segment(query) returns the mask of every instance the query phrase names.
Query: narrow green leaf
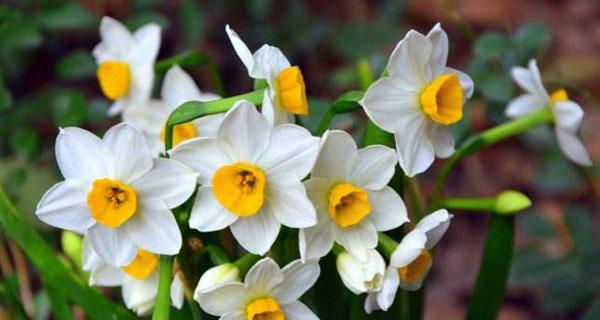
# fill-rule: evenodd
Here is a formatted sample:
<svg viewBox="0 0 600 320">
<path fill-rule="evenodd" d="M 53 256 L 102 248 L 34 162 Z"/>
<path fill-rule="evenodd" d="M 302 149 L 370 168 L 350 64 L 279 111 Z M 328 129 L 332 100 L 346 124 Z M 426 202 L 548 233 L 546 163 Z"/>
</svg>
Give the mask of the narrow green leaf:
<svg viewBox="0 0 600 320">
<path fill-rule="evenodd" d="M 74 319 L 70 308 L 67 302 L 66 297 L 63 292 L 54 288 L 52 285 L 46 284 L 45 287 L 52 311 L 52 315 L 54 319 L 61 320 L 70 320 Z"/>
<path fill-rule="evenodd" d="M 179 65 L 183 68 L 188 67 L 197 67 L 206 65 L 210 73 L 215 91 L 222 96 L 224 95 L 224 85 L 220 76 L 217 65 L 213 58 L 208 55 L 194 51 L 190 52 L 184 53 L 158 61 L 155 66 L 155 71 L 159 74 L 163 74 L 170 68 L 175 65 Z"/>
<path fill-rule="evenodd" d="M 468 308 L 466 318 L 468 320 L 476 320 L 496 319 L 498 311 L 503 299 L 510 268 L 511 261 L 513 254 L 514 230 L 514 216 L 505 216 L 493 215 L 490 222 L 487 239 L 485 245 L 479 273 L 471 299 Z"/>
<path fill-rule="evenodd" d="M 59 78 L 69 80 L 89 78 L 94 77 L 96 70 L 96 64 L 94 59 L 90 52 L 86 50 L 76 50 L 61 58 L 61 59 L 56 66 L 56 73 Z"/>
<path fill-rule="evenodd" d="M 137 319 L 122 306 L 114 303 L 104 297 L 97 291 L 82 284 L 76 280 L 62 262 L 58 259 L 56 254 L 33 228 L 23 220 L 22 215 L 17 211 L 0 187 L 0 228 L 16 242 L 39 272 L 43 282 L 48 284 L 64 293 L 68 300 L 80 305 L 86 314 L 92 319 Z"/>
<path fill-rule="evenodd" d="M 363 93 L 362 91 L 349 91 L 339 96 L 329 108 L 327 112 L 319 124 L 316 131 L 316 135 L 320 136 L 326 131 L 334 117 L 339 114 L 350 112 L 359 108 L 360 108 L 360 104 L 357 102 L 362 99 Z"/>
</svg>

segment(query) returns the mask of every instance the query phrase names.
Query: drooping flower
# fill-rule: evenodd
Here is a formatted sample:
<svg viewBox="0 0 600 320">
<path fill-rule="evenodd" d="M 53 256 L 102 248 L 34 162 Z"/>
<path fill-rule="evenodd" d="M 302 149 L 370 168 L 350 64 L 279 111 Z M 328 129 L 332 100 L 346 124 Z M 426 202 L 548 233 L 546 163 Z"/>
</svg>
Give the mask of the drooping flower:
<svg viewBox="0 0 600 320">
<path fill-rule="evenodd" d="M 393 252 L 383 283 L 382 288 L 377 294 L 376 298 L 370 309 L 365 309 L 369 312 L 380 308 L 387 311 L 392 304 L 398 288 L 399 287 L 405 290 L 412 291 L 420 289 L 425 278 L 431 267 L 433 259 L 431 250 L 439 241 L 449 227 L 450 221 L 453 216 L 444 209 L 440 209 L 428 215 L 421 220 L 414 229 L 407 234 Z"/>
<path fill-rule="evenodd" d="M 168 70 L 165 76 L 161 91 L 161 100 L 150 100 L 146 103 L 137 105 L 127 109 L 123 113 L 123 121 L 133 124 L 143 132 L 145 136 L 151 151 L 156 154 L 164 150 L 165 128 L 166 122 L 171 112 L 184 103 L 190 101 L 211 101 L 221 98 L 217 95 L 212 93 L 202 93 L 189 75 L 178 66 L 176 65 Z M 202 117 L 187 123 L 181 124 L 174 127 L 173 134 L 173 147 L 188 139 L 201 136 L 208 137 L 215 137 L 223 117 L 223 114 L 216 114 Z"/>
<path fill-rule="evenodd" d="M 256 263 L 248 272 L 245 277 L 244 282 L 229 282 L 212 286 L 197 294 L 195 298 L 199 303 L 203 310 L 212 315 L 218 316 L 222 319 L 235 320 L 258 320 L 263 319 L 286 320 L 309 320 L 318 318 L 310 309 L 298 300 L 318 279 L 320 271 L 319 264 L 315 261 L 303 263 L 299 260 L 292 261 L 282 269 L 270 258 L 264 258 Z"/>
<path fill-rule="evenodd" d="M 447 127 L 463 118 L 463 103 L 473 94 L 473 82 L 467 74 L 446 66 L 448 51 L 448 38 L 442 26 L 438 24 L 425 36 L 411 29 L 398 44 L 392 53 L 387 66 L 388 76 L 378 80 L 369 87 L 360 103 L 371 120 L 382 129 L 394 134 L 399 163 L 404 172 L 410 177 L 423 172 L 433 163 L 435 157 L 446 158 L 454 153 L 454 139 Z"/>
<path fill-rule="evenodd" d="M 262 105 L 262 112 L 273 127 L 282 123 L 294 123 L 294 115 L 307 115 L 309 111 L 304 80 L 299 66 L 292 66 L 279 48 L 265 44 L 253 54 L 251 52 L 247 46 L 240 38 L 238 34 L 227 25 L 226 30 L 228 36 L 237 54 L 240 58 L 247 69 L 250 77 L 254 79 L 262 79 L 267 81 L 268 85 L 268 89 L 265 93 Z"/>
<path fill-rule="evenodd" d="M 102 259 L 115 266 L 119 266 L 129 262 L 134 258 L 139 247 L 155 253 L 174 255 L 180 250 L 182 239 L 176 221 L 170 209 L 178 206 L 188 199 L 195 190 L 197 175 L 187 167 L 175 161 L 167 159 L 153 159 L 145 143 L 143 135 L 132 126 L 125 124 L 119 124 L 108 130 L 102 139 L 85 130 L 73 127 L 61 129 L 56 141 L 56 158 L 61 172 L 65 180 L 56 184 L 46 192 L 38 204 L 35 214 L 44 222 L 53 226 L 81 233 L 86 233 L 94 250 Z"/>
<path fill-rule="evenodd" d="M 543 84 L 536 60 L 533 59 L 529 61 L 528 68 L 516 67 L 512 68 L 512 75 L 513 79 L 526 93 L 519 96 L 510 102 L 505 111 L 506 116 L 513 118 L 524 116 L 545 107 L 549 107 L 554 115 L 555 129 L 556 134 L 559 145 L 565 155 L 572 161 L 583 166 L 592 166 L 592 161 L 583 144 L 577 137 L 577 132 L 582 121 L 584 113 L 581 107 L 576 103 L 569 99 L 566 91 L 562 88 L 555 91 L 549 95 Z"/>
<path fill-rule="evenodd" d="M 295 228 L 314 226 L 317 221 L 314 207 L 308 198 L 301 179 L 307 175 L 312 167 L 318 152 L 318 138 L 312 137 L 306 129 L 292 124 L 285 124 L 273 128 L 268 125 L 267 119 L 256 110 L 255 106 L 246 101 L 239 101 L 225 116 L 216 138 L 197 138 L 183 142 L 171 152 L 172 158 L 186 164 L 198 173 L 201 186 L 196 197 L 189 221 L 190 227 L 206 232 L 219 230 L 230 226 L 234 236 L 245 250 L 261 255 L 268 251 L 278 235 L 281 224 Z"/>
<path fill-rule="evenodd" d="M 150 98 L 154 75 L 154 65 L 160 45 L 161 31 L 159 26 L 153 23 L 142 26 L 132 34 L 124 25 L 112 18 L 104 16 L 101 21 L 100 26 L 101 41 L 92 51 L 98 65 L 97 76 L 102 91 L 109 100 L 114 101 L 109 111 L 109 115 L 114 115 L 129 107 L 144 103 Z"/>
<path fill-rule="evenodd" d="M 215 285 L 221 284 L 227 282 L 237 282 L 241 281 L 240 275 L 240 271 L 238 267 L 231 263 L 226 263 L 211 268 L 204 272 L 200 278 L 195 291 L 195 295 L 196 297 L 202 292 L 208 288 Z"/>
<path fill-rule="evenodd" d="M 158 291 L 159 275 L 159 257 L 155 254 L 139 248 L 134 259 L 125 265 L 119 267 L 111 265 L 102 260 L 94 251 L 87 238 L 84 241 L 84 252 L 83 256 L 84 260 L 83 269 L 90 272 L 89 285 L 91 286 L 122 287 L 122 296 L 126 306 L 140 316 L 148 315 L 152 312 Z M 182 281 L 181 274 L 178 272 L 174 274 L 170 290 L 170 296 L 172 305 L 178 309 L 182 308 L 184 300 L 184 286 Z"/>
<path fill-rule="evenodd" d="M 378 240 L 377 231 L 385 231 L 393 229 L 408 221 L 406 207 L 398 194 L 387 185 L 394 173 L 396 158 L 393 150 L 383 146 L 371 146 L 358 150 L 355 142 L 349 134 L 343 131 L 333 130 L 324 134 L 317 160 L 311 172 L 311 178 L 305 182 L 307 192 L 316 209 L 319 222 L 316 226 L 301 229 L 299 235 L 300 254 L 303 259 L 315 259 L 326 255 L 331 249 L 335 240 L 359 260 L 367 260 L 367 250 L 375 248 Z"/>
</svg>

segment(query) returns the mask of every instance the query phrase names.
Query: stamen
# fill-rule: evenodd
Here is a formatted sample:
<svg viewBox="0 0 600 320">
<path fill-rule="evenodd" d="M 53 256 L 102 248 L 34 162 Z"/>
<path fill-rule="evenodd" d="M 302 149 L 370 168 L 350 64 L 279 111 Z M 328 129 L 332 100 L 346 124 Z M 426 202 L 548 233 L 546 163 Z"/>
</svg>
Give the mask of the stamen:
<svg viewBox="0 0 600 320">
<path fill-rule="evenodd" d="M 266 182 L 266 178 L 261 169 L 255 166 L 243 163 L 236 163 L 231 165 L 220 167 L 212 177 L 212 191 L 216 199 L 226 208 L 231 212 L 239 216 L 251 216 L 258 213 L 264 202 L 264 193 Z"/>
<path fill-rule="evenodd" d="M 134 189 L 129 186 L 117 181 L 109 179 L 99 179 L 94 181 L 92 189 L 88 195 L 87 201 L 90 212 L 94 219 L 105 226 L 112 227 L 118 227 L 130 218 L 136 212 L 137 206 L 137 197 Z"/>
<path fill-rule="evenodd" d="M 358 224 L 365 217 L 370 214 L 371 206 L 368 200 L 368 193 L 365 191 L 349 183 L 341 183 L 333 187 L 330 192 L 329 199 L 328 211 L 331 217 L 338 226 L 345 228 Z"/>
</svg>

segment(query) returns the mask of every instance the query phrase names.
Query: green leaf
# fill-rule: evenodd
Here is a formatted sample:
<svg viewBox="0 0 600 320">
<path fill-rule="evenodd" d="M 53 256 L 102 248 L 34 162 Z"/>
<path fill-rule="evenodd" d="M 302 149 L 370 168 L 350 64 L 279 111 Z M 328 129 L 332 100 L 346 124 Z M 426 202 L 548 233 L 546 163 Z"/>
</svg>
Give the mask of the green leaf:
<svg viewBox="0 0 600 320">
<path fill-rule="evenodd" d="M 74 89 L 67 89 L 63 90 L 59 90 L 51 97 L 50 106 L 51 108 L 53 121 L 60 127 L 79 126 L 82 124 L 86 116 L 86 102 L 85 95 L 79 91 Z"/>
<path fill-rule="evenodd" d="M 216 64 L 214 60 L 211 56 L 193 51 L 180 54 L 158 61 L 155 65 L 155 73 L 162 74 L 168 71 L 172 66 L 177 65 L 183 68 L 196 66 L 195 67 L 206 65 L 209 70 L 215 91 L 222 96 L 224 95 L 224 87 Z"/>
<path fill-rule="evenodd" d="M 488 32 L 476 39 L 474 46 L 474 53 L 476 57 L 487 59 L 495 59 L 500 60 L 504 54 L 505 54 L 510 50 L 511 46 L 510 40 L 503 34 L 496 32 Z"/>
<path fill-rule="evenodd" d="M 551 37 L 551 32 L 549 27 L 541 23 L 532 23 L 522 27 L 517 30 L 512 39 L 519 56 L 517 63 L 522 64 L 526 63 L 529 59 L 534 58 L 539 52 L 541 50 L 550 43 Z"/>
<path fill-rule="evenodd" d="M 190 47 L 202 41 L 205 31 L 205 15 L 202 7 L 194 1 L 187 0 L 180 4 L 178 9 L 179 23 L 185 37 L 186 42 Z"/>
<path fill-rule="evenodd" d="M 5 84 L 4 81 L 3 75 L 0 71 L 0 112 L 5 110 L 9 108 L 12 103 L 12 97 L 11 93 L 8 88 Z"/>
<path fill-rule="evenodd" d="M 32 156 L 36 152 L 38 148 L 39 143 L 39 139 L 35 131 L 30 127 L 19 127 L 12 134 L 10 138 L 10 145 L 13 151 L 18 154 L 28 157 Z"/>
<path fill-rule="evenodd" d="M 590 217 L 589 211 L 581 207 L 568 207 L 565 214 L 565 221 L 571 232 L 574 242 L 574 249 L 577 253 L 582 254 L 597 252 L 600 250 L 598 244 L 598 239 L 596 238 L 596 234 L 594 230 L 594 223 Z"/>
<path fill-rule="evenodd" d="M 61 58 L 56 65 L 56 73 L 59 78 L 67 80 L 76 80 L 94 77 L 96 70 L 96 63 L 90 52 L 86 50 L 75 50 Z"/>
<path fill-rule="evenodd" d="M 94 27 L 95 23 L 94 19 L 90 12 L 89 12 L 76 2 L 68 2 L 61 6 L 44 9 L 35 16 L 35 19 L 41 27 L 49 31 L 54 32 L 66 30 L 80 30 L 91 29 Z"/>
<path fill-rule="evenodd" d="M 556 232 L 553 226 L 548 219 L 544 218 L 541 214 L 532 211 L 519 215 L 519 224 L 521 227 L 521 229 L 531 236 L 538 238 L 547 238 L 545 239 L 556 237 Z"/>
<path fill-rule="evenodd" d="M 512 83 L 510 78 L 503 74 L 494 74 L 490 73 L 482 82 L 480 85 L 482 92 L 485 97 L 493 102 L 504 104 L 508 103 L 514 96 L 514 87 Z"/>
<path fill-rule="evenodd" d="M 581 320 L 595 320 L 600 319 L 600 298 L 597 298 L 590 307 L 586 310 L 584 314 L 581 318 Z"/>
<path fill-rule="evenodd" d="M 125 25 L 131 30 L 136 30 L 141 27 L 147 24 L 151 23 L 155 23 L 159 25 L 165 31 L 169 26 L 169 20 L 163 15 L 157 12 L 153 11 L 144 11 L 136 14 L 130 18 L 125 21 Z"/>
<path fill-rule="evenodd" d="M 39 47 L 43 41 L 43 37 L 40 31 L 36 25 L 30 21 L 17 21 L 0 25 L 0 50 L 11 51 L 20 51 L 33 49 Z"/>
<path fill-rule="evenodd" d="M 566 160 L 564 156 L 558 149 L 554 149 L 553 151 L 546 154 L 543 159 L 541 166 L 539 165 L 537 177 L 535 183 L 537 187 L 544 191 L 559 192 L 565 192 L 574 188 L 582 182 L 580 177 L 573 164 Z"/>
<path fill-rule="evenodd" d="M 54 290 L 59 290 L 68 300 L 80 305 L 86 314 L 92 319 L 137 319 L 122 306 L 114 303 L 102 296 L 97 290 L 87 287 L 74 278 L 72 274 L 58 258 L 56 254 L 33 228 L 23 220 L 22 215 L 17 211 L 0 187 L 0 227 L 24 252 L 39 272 L 43 282 L 52 286 Z"/>
<path fill-rule="evenodd" d="M 363 96 L 363 92 L 355 90 L 356 91 L 349 91 L 339 96 L 329 108 L 318 126 L 316 131 L 316 135 L 322 135 L 326 131 L 334 117 L 339 114 L 347 113 L 360 108 L 360 104 L 358 102 Z"/>
</svg>

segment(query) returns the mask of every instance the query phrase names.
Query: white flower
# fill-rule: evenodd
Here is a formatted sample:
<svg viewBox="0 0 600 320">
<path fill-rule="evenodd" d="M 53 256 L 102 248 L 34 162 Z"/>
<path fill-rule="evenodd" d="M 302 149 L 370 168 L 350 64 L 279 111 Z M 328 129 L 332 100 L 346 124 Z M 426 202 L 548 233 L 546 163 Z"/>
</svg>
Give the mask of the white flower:
<svg viewBox="0 0 600 320">
<path fill-rule="evenodd" d="M 302 74 L 299 67 L 290 65 L 290 63 L 279 48 L 265 44 L 253 54 L 246 45 L 240 38 L 236 32 L 227 25 L 226 30 L 228 36 L 237 54 L 240 58 L 247 69 L 250 77 L 254 79 L 263 79 L 267 81 L 269 89 L 265 91 L 262 107 L 262 112 L 267 118 L 270 125 L 276 125 L 294 122 L 294 115 L 305 115 L 309 112 L 305 86 Z"/>
<path fill-rule="evenodd" d="M 554 115 L 555 123 L 555 130 L 559 145 L 565 155 L 572 161 L 580 165 L 587 166 L 592 166 L 592 161 L 583 144 L 577 137 L 577 132 L 582 120 L 584 113 L 581 107 L 576 103 L 568 99 L 568 95 L 564 89 L 555 90 L 550 96 L 543 85 L 540 73 L 535 59 L 529 61 L 528 68 L 516 67 L 512 68 L 512 76 L 514 80 L 526 93 L 519 96 L 510 102 L 505 111 L 507 116 L 513 118 L 520 117 L 545 107 L 549 106 Z"/>
<path fill-rule="evenodd" d="M 457 70 L 446 67 L 448 51 L 448 38 L 442 26 L 438 24 L 425 36 L 411 29 L 398 44 L 392 53 L 387 66 L 389 76 L 378 80 L 369 87 L 360 103 L 371 120 L 382 129 L 395 134 L 396 147 L 400 166 L 409 178 L 424 171 L 433 163 L 435 157 L 446 158 L 454 153 L 454 139 L 446 126 L 458 122 L 462 117 L 463 103 L 473 94 L 473 82 L 469 76 Z"/>
<path fill-rule="evenodd" d="M 116 267 L 109 264 L 102 260 L 94 251 L 87 238 L 84 241 L 84 252 L 83 256 L 84 262 L 83 269 L 90 272 L 89 286 L 106 286 L 111 287 L 118 286 L 122 287 L 122 296 L 126 306 L 140 316 L 149 315 L 153 309 L 158 291 L 159 275 L 159 257 L 155 254 L 139 248 L 133 260 L 124 266 L 120 267 Z M 180 273 L 178 272 L 173 277 L 170 292 L 171 302 L 174 307 L 181 309 L 184 301 L 184 288 Z"/>
<path fill-rule="evenodd" d="M 61 172 L 65 180 L 56 184 L 46 192 L 38 204 L 36 214 L 44 222 L 53 226 L 82 233 L 86 232 L 96 253 L 112 265 L 120 266 L 131 261 L 140 247 L 155 253 L 173 255 L 179 252 L 182 240 L 174 215 L 169 209 L 178 206 L 187 200 L 195 190 L 197 175 L 188 168 L 173 160 L 152 158 L 141 133 L 128 124 L 120 124 L 109 129 L 102 139 L 85 130 L 77 128 L 69 128 L 61 129 L 56 141 L 56 158 Z"/>
<path fill-rule="evenodd" d="M 202 93 L 189 75 L 178 66 L 176 65 L 169 69 L 164 78 L 161 93 L 162 100 L 148 100 L 145 104 L 140 104 L 124 110 L 123 115 L 124 121 L 133 124 L 143 132 L 145 136 L 151 151 L 156 154 L 164 150 L 165 128 L 166 122 L 170 114 L 178 107 L 182 104 L 189 101 L 210 101 L 220 99 L 218 95 L 211 93 Z M 217 114 L 202 117 L 187 123 L 175 126 L 173 132 L 173 147 L 188 139 L 201 136 L 206 137 L 215 137 L 221 122 L 223 118 L 223 114 Z"/>
<path fill-rule="evenodd" d="M 233 320 L 259 319 L 294 320 L 304 320 L 319 319 L 312 311 L 298 300 L 318 279 L 320 271 L 318 263 L 314 261 L 303 263 L 297 259 L 281 269 L 271 258 L 264 258 L 256 263 L 248 272 L 243 282 L 231 282 L 211 287 L 195 297 L 204 311 L 212 315 L 218 316 L 222 319 Z"/>
<path fill-rule="evenodd" d="M 378 240 L 377 231 L 385 231 L 393 229 L 408 221 L 406 208 L 401 198 L 388 184 L 394 173 L 396 158 L 393 150 L 383 146 L 371 146 L 358 150 L 355 142 L 349 134 L 343 131 L 335 130 L 324 133 L 319 154 L 311 174 L 311 178 L 305 182 L 307 192 L 316 209 L 319 222 L 316 226 L 301 229 L 299 235 L 299 245 L 302 259 L 315 259 L 326 255 L 332 248 L 334 241 L 340 244 L 355 257 L 363 261 L 367 259 L 367 250 L 375 248 Z"/>
<path fill-rule="evenodd" d="M 191 227 L 203 232 L 214 231 L 231 226 L 231 231 L 242 247 L 253 253 L 262 254 L 268 251 L 278 235 L 280 224 L 295 228 L 314 226 L 317 221 L 314 207 L 308 198 L 301 179 L 307 175 L 312 167 L 318 152 L 318 139 L 314 137 L 305 129 L 293 124 L 285 124 L 272 128 L 252 104 L 246 101 L 239 101 L 225 116 L 216 138 L 197 138 L 183 142 L 172 151 L 172 158 L 186 164 L 199 173 L 200 186 L 189 221 Z"/>
<path fill-rule="evenodd" d="M 450 221 L 453 216 L 444 209 L 440 209 L 428 215 L 421 220 L 414 229 L 405 236 L 392 254 L 388 268 L 386 273 L 381 291 L 377 293 L 376 304 L 372 304 L 370 310 L 376 310 L 380 308 L 387 311 L 392 304 L 398 288 L 400 287 L 405 290 L 412 291 L 420 289 L 424 279 L 432 266 L 432 257 L 431 250 L 439 241 L 449 227 Z"/>
<path fill-rule="evenodd" d="M 160 45 L 161 31 L 159 26 L 153 23 L 142 26 L 132 34 L 124 25 L 112 18 L 104 16 L 100 24 L 100 34 L 102 41 L 94 48 L 92 53 L 98 65 L 97 76 L 102 90 L 105 96 L 114 102 L 109 111 L 109 115 L 114 115 L 129 107 L 144 103 L 150 98 L 154 76 L 154 65 Z"/>
<path fill-rule="evenodd" d="M 198 297 L 200 293 L 215 285 L 218 285 L 227 282 L 237 282 L 241 281 L 240 275 L 240 271 L 238 267 L 231 263 L 226 263 L 211 268 L 204 272 L 200 278 L 195 291 L 195 297 Z"/>
</svg>

